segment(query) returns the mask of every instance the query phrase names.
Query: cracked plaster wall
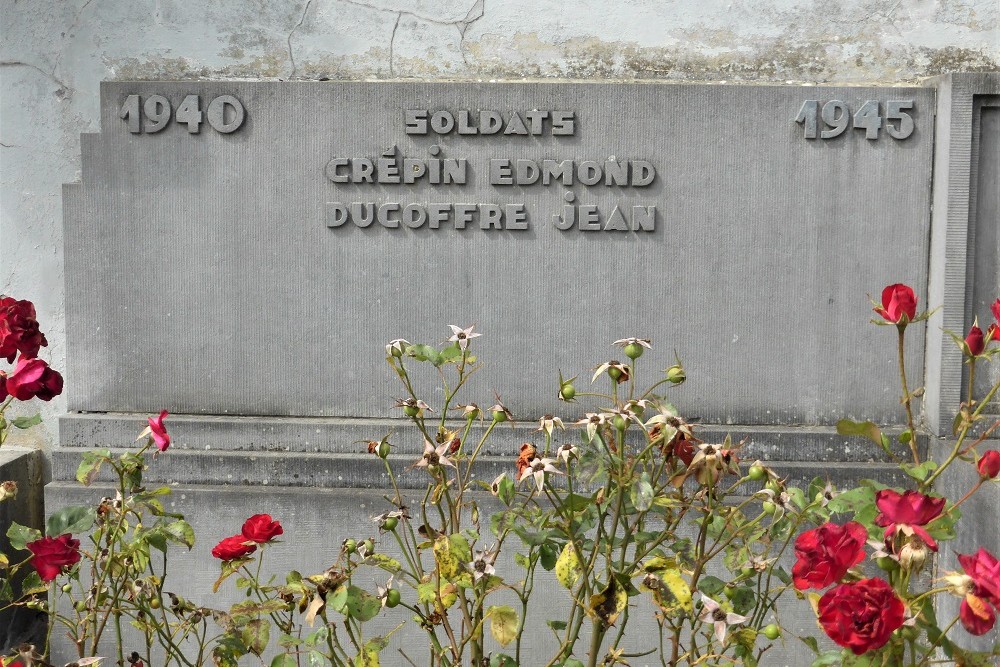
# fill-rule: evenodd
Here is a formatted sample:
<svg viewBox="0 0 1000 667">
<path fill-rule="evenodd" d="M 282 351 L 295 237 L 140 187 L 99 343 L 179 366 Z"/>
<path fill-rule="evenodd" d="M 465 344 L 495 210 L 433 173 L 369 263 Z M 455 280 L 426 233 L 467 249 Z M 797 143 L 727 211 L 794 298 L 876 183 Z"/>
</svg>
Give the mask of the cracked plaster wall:
<svg viewBox="0 0 1000 667">
<path fill-rule="evenodd" d="M 948 71 L 992 70 L 1000 67 L 998 0 L 589 0 L 556 3 L 543 0 L 215 0 L 201 4 L 182 0 L 0 0 L 0 292 L 34 300 L 51 345 L 46 353 L 58 369 L 65 366 L 60 185 L 80 179 L 79 134 L 98 130 L 98 83 L 103 80 L 218 78 L 262 79 L 385 78 L 603 78 L 772 82 L 813 82 L 898 83 Z M 53 443 L 54 432 L 37 429 L 15 435 L 21 445 Z M 66 409 L 60 399 L 42 407 L 48 417 Z"/>
</svg>

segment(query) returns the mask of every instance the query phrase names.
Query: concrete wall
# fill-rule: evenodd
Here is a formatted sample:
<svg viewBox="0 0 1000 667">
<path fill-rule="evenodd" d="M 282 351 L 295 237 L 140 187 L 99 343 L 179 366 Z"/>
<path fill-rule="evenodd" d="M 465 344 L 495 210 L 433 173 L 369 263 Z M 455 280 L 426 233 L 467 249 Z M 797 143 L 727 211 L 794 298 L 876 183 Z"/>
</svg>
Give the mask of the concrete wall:
<svg viewBox="0 0 1000 667">
<path fill-rule="evenodd" d="M 162 0 L 129 3 L 106 0 L 1 1 L 0 6 L 0 292 L 35 301 L 51 345 L 45 353 L 57 368 L 65 367 L 62 258 L 61 185 L 79 179 L 80 133 L 98 130 L 99 81 L 138 79 L 244 78 L 251 79 L 556 77 L 840 83 L 904 82 L 943 72 L 997 69 L 1000 58 L 997 3 L 993 0 L 849 0 L 841 2 L 810 0 L 655 1 L 554 3 L 507 0 L 312 0 L 287 3 L 235 0 L 204 4 Z M 55 442 L 54 419 L 44 427 L 14 434 L 19 444 L 42 445 Z M 66 410 L 64 401 L 41 406 L 47 418 Z"/>
</svg>

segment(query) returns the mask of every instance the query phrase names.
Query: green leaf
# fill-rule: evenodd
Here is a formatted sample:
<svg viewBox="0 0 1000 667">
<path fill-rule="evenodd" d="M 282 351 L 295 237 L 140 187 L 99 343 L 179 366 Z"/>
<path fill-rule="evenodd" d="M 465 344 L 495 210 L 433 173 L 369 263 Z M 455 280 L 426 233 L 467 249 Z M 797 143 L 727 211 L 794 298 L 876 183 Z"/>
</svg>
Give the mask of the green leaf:
<svg viewBox="0 0 1000 667">
<path fill-rule="evenodd" d="M 17 417 L 10 420 L 10 423 L 15 427 L 21 429 L 27 429 L 42 422 L 41 415 L 38 413 L 29 417 Z"/>
<path fill-rule="evenodd" d="M 263 619 L 255 619 L 246 623 L 241 629 L 241 639 L 244 645 L 253 653 L 259 656 L 263 653 L 267 646 L 269 640 L 270 622 Z"/>
<path fill-rule="evenodd" d="M 178 520 L 165 525 L 164 530 L 168 539 L 180 544 L 186 545 L 189 549 L 193 547 L 195 543 L 195 534 L 193 529 L 187 521 L 182 520 Z"/>
<path fill-rule="evenodd" d="M 585 667 L 584 663 L 577 659 L 573 658 L 568 658 L 560 664 L 560 667 Z"/>
<path fill-rule="evenodd" d="M 519 667 L 514 659 L 514 658 L 506 654 L 500 653 L 490 657 L 489 667 Z"/>
<path fill-rule="evenodd" d="M 49 585 L 41 580 L 40 576 L 35 570 L 31 570 L 25 577 L 21 584 L 21 592 L 22 596 L 29 596 L 44 593 L 48 591 Z"/>
<path fill-rule="evenodd" d="M 41 539 L 42 535 L 39 530 L 21 525 L 13 520 L 6 533 L 12 548 L 16 550 L 21 550 L 25 549 L 28 543 Z"/>
<path fill-rule="evenodd" d="M 841 652 L 838 650 L 830 650 L 822 653 L 811 663 L 811 667 L 832 667 L 841 664 Z"/>
<path fill-rule="evenodd" d="M 295 658 L 288 654 L 279 654 L 274 657 L 271 662 L 269 667 L 298 667 Z"/>
<path fill-rule="evenodd" d="M 698 582 L 698 590 L 709 597 L 715 599 L 718 594 L 722 592 L 726 584 L 719 578 L 709 575 L 701 578 Z"/>
<path fill-rule="evenodd" d="M 843 419 L 838 421 L 836 426 L 838 434 L 849 436 L 862 436 L 867 438 L 877 444 L 882 445 L 882 435 L 880 430 L 874 422 L 869 421 L 861 422 L 857 422 L 847 419 Z"/>
<path fill-rule="evenodd" d="M 552 542 L 547 542 L 539 547 L 540 562 L 543 568 L 547 571 L 551 571 L 555 566 L 559 553 L 557 545 Z"/>
<path fill-rule="evenodd" d="M 820 655 L 817 638 L 810 636 L 803 637 L 801 636 L 798 638 L 809 647 L 814 654 Z"/>
<path fill-rule="evenodd" d="M 111 455 L 110 450 L 105 449 L 95 451 L 85 452 L 81 457 L 81 462 L 77 469 L 76 476 L 77 481 L 86 486 L 89 486 L 97 475 L 103 463 L 110 460 Z"/>
<path fill-rule="evenodd" d="M 89 531 L 96 519 L 96 512 L 92 507 L 76 506 L 69 506 L 59 510 L 49 517 L 46 527 L 46 534 L 51 537 L 57 537 L 66 533 L 76 534 Z"/>
<path fill-rule="evenodd" d="M 827 508 L 834 513 L 855 513 L 866 507 L 875 505 L 875 492 L 872 488 L 866 487 L 859 487 L 841 493 L 829 501 Z"/>
<path fill-rule="evenodd" d="M 567 625 L 566 621 L 561 621 L 547 620 L 546 623 L 549 627 L 558 632 L 566 629 Z"/>
<path fill-rule="evenodd" d="M 632 487 L 630 491 L 630 499 L 633 505 L 638 511 L 643 512 L 649 510 L 652 505 L 654 497 L 654 493 L 649 474 L 644 472 L 640 478 Z"/>
<path fill-rule="evenodd" d="M 515 610 L 508 606 L 492 606 L 487 611 L 487 616 L 490 617 L 490 628 L 493 638 L 502 646 L 506 646 L 516 638 L 518 633 L 518 616 Z"/>
<path fill-rule="evenodd" d="M 936 462 L 929 460 L 919 465 L 909 464 L 901 464 L 901 469 L 909 476 L 919 482 L 925 481 L 930 474 L 938 467 Z"/>
<path fill-rule="evenodd" d="M 376 566 L 388 572 L 393 573 L 399 572 L 402 568 L 401 564 L 399 561 L 384 554 L 379 553 L 375 553 L 366 557 L 365 562 Z"/>
</svg>

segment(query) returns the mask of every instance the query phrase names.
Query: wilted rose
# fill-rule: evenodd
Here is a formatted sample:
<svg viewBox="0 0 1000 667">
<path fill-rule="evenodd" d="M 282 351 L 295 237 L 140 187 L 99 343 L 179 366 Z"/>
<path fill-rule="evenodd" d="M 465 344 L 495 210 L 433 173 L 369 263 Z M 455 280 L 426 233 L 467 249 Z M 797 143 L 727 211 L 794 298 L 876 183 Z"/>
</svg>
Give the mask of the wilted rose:
<svg viewBox="0 0 1000 667">
<path fill-rule="evenodd" d="M 828 522 L 815 529 L 803 532 L 797 539 L 794 546 L 797 561 L 793 567 L 792 575 L 795 587 L 800 590 L 811 588 L 822 589 L 832 583 L 839 582 L 851 567 L 859 563 L 864 557 L 864 548 L 867 538 L 867 532 L 863 525 L 856 522 L 849 522 L 842 526 Z"/>
<path fill-rule="evenodd" d="M 980 474 L 983 478 L 990 479 L 996 478 L 1000 471 L 1000 451 L 994 450 L 989 450 L 983 454 L 978 463 L 977 467 Z"/>
<path fill-rule="evenodd" d="M 170 437 L 163 423 L 164 419 L 168 416 L 168 412 L 164 409 L 156 418 L 152 417 L 148 418 L 150 433 L 156 446 L 160 452 L 164 452 L 169 447 L 170 441 Z"/>
<path fill-rule="evenodd" d="M 905 606 L 887 582 L 877 577 L 836 586 L 821 597 L 818 606 L 820 624 L 829 637 L 839 645 L 847 648 L 857 655 L 880 648 L 887 643 L 892 633 L 904 623 Z"/>
<path fill-rule="evenodd" d="M 37 356 L 40 347 L 47 346 L 47 341 L 44 335 L 40 332 L 34 307 L 30 301 L 22 300 L 16 300 L 10 297 L 0 297 L 0 357 L 5 357 L 9 364 L 13 362 L 19 350 L 23 358 L 33 358 Z"/>
<path fill-rule="evenodd" d="M 247 519 L 242 528 L 242 536 L 247 540 L 262 544 L 268 542 L 276 536 L 283 534 L 283 529 L 281 525 L 278 521 L 274 521 L 269 514 L 257 514 Z"/>
<path fill-rule="evenodd" d="M 228 537 L 220 541 L 212 550 L 213 557 L 226 561 L 232 560 L 246 556 L 253 553 L 257 549 L 257 545 L 241 534 Z"/>
<path fill-rule="evenodd" d="M 27 544 L 26 547 L 32 554 L 31 562 L 42 580 L 46 582 L 54 580 L 65 567 L 72 566 L 80 561 L 79 540 L 74 539 L 71 534 L 67 533 L 55 538 L 47 536 Z"/>
<path fill-rule="evenodd" d="M 986 633 L 994 627 L 996 619 L 994 607 L 1000 607 L 1000 562 L 986 549 L 981 548 L 975 555 L 958 554 L 958 560 L 972 582 L 972 586 L 966 586 L 965 594 L 960 607 L 959 617 L 963 626 L 969 633 L 978 636 Z"/>
<path fill-rule="evenodd" d="M 876 524 L 886 528 L 885 535 L 887 539 L 902 526 L 907 526 L 927 544 L 933 551 L 937 552 L 937 545 L 926 530 L 922 527 L 937 518 L 941 513 L 946 502 L 946 498 L 935 498 L 910 490 L 901 494 L 890 489 L 882 489 L 876 493 L 876 505 L 880 511 L 875 520 Z"/>
<path fill-rule="evenodd" d="M 25 401 L 35 397 L 48 402 L 63 391 L 63 378 L 58 372 L 50 368 L 44 360 L 24 357 L 22 355 L 11 375 L 6 378 L 5 391 L 18 400 Z"/>
<path fill-rule="evenodd" d="M 894 284 L 883 288 L 881 305 L 873 309 L 885 319 L 896 324 L 906 324 L 913 320 L 916 314 L 917 299 L 912 289 L 904 284 Z"/>
</svg>

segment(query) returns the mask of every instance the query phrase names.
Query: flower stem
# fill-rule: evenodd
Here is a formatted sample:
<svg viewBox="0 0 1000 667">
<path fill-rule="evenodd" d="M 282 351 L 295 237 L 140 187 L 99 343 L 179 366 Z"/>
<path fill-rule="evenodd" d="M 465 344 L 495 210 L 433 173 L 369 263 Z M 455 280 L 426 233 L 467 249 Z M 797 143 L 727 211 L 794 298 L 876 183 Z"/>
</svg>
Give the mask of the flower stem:
<svg viewBox="0 0 1000 667">
<path fill-rule="evenodd" d="M 919 465 L 920 462 L 917 445 L 917 435 L 915 429 L 912 407 L 912 396 L 908 388 L 905 366 L 905 326 L 898 326 L 898 360 L 900 376 L 903 393 L 903 400 L 907 418 L 907 423 L 910 434 L 910 438 L 909 443 L 915 465 Z"/>
</svg>

